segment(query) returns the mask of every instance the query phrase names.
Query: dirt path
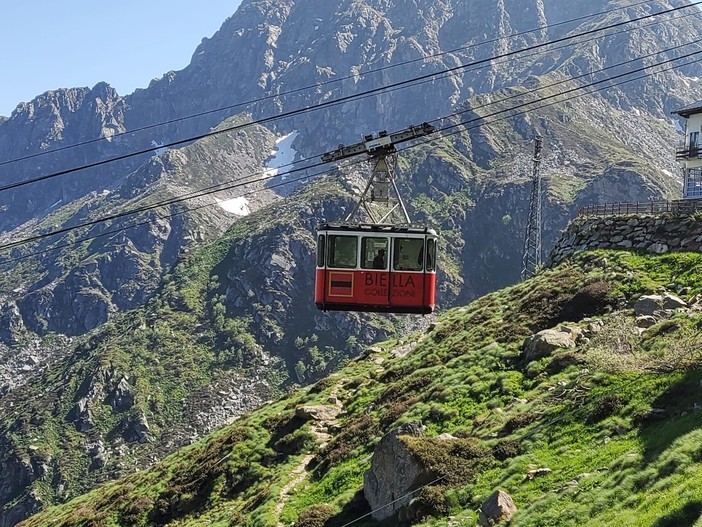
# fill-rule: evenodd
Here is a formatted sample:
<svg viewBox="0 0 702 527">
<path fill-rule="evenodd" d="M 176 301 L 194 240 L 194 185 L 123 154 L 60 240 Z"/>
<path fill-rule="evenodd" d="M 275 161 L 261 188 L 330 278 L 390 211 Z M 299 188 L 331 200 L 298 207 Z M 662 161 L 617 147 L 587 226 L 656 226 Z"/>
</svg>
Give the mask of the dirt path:
<svg viewBox="0 0 702 527">
<path fill-rule="evenodd" d="M 280 516 L 284 507 L 289 500 L 291 495 L 299 484 L 300 484 L 307 478 L 307 468 L 316 454 L 307 454 L 293 470 L 291 474 L 294 476 L 281 490 L 280 498 L 274 509 L 274 514 L 277 519 L 277 527 L 286 527 L 280 520 Z M 317 437 L 318 443 L 318 451 L 326 446 L 332 437 L 326 430 L 329 425 L 335 422 L 335 419 L 322 420 L 315 421 L 310 424 L 310 430 Z M 332 390 L 330 398 L 336 401 L 334 405 L 341 409 L 343 407 L 336 396 L 340 387 L 338 383 Z"/>
<path fill-rule="evenodd" d="M 292 472 L 295 477 L 281 489 L 280 499 L 274 510 L 274 514 L 277 519 L 277 527 L 286 527 L 280 520 L 280 516 L 285 505 L 289 499 L 291 492 L 307 477 L 307 467 L 314 457 L 314 454 L 308 454 L 302 459 L 300 463 Z"/>
</svg>

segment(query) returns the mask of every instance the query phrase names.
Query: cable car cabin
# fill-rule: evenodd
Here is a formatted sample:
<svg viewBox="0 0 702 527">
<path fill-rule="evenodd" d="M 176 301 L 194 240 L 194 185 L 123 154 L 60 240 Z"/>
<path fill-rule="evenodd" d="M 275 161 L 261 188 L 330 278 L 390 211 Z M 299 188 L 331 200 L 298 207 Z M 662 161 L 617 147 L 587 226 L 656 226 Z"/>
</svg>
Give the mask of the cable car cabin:
<svg viewBox="0 0 702 527">
<path fill-rule="evenodd" d="M 435 309 L 436 276 L 436 247 L 438 236 L 434 230 L 425 228 L 367 224 L 322 224 L 318 231 L 315 301 L 317 307 L 322 310 L 330 310 L 427 314 Z"/>
</svg>

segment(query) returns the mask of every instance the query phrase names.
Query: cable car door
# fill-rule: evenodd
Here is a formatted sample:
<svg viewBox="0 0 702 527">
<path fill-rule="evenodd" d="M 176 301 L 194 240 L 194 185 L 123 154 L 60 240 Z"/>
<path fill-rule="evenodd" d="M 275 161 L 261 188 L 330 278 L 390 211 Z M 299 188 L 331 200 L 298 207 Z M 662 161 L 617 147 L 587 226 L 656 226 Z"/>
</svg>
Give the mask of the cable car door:
<svg viewBox="0 0 702 527">
<path fill-rule="evenodd" d="M 361 263 L 360 261 L 362 286 L 357 301 L 362 304 L 384 306 L 389 305 L 389 282 L 390 278 L 389 267 L 389 238 L 385 236 L 362 236 L 360 246 Z"/>
<path fill-rule="evenodd" d="M 390 274 L 389 301 L 391 306 L 404 307 L 421 307 L 425 304 L 424 293 L 425 286 L 424 273 L 424 237 L 397 237 L 393 239 L 392 258 L 392 264 Z"/>
</svg>

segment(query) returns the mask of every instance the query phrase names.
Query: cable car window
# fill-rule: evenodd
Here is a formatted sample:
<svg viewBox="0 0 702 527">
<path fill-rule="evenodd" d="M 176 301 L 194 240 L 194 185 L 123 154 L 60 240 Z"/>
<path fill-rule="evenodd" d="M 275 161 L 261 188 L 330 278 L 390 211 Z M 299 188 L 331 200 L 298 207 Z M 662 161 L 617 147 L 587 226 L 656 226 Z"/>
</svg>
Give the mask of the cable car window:
<svg viewBox="0 0 702 527">
<path fill-rule="evenodd" d="M 388 239 L 384 237 L 362 237 L 361 248 L 361 267 L 365 269 L 387 269 L 388 257 Z"/>
<path fill-rule="evenodd" d="M 429 238 L 427 242 L 426 271 L 435 271 L 436 253 L 436 240 Z"/>
<path fill-rule="evenodd" d="M 324 267 L 325 255 L 325 235 L 318 235 L 317 252 L 317 267 Z"/>
<path fill-rule="evenodd" d="M 403 271 L 421 271 L 423 268 L 423 252 L 424 242 L 423 238 L 395 238 L 394 242 L 393 263 L 393 269 Z"/>
<path fill-rule="evenodd" d="M 357 236 L 333 235 L 329 235 L 328 246 L 328 267 L 339 268 L 357 268 Z"/>
</svg>

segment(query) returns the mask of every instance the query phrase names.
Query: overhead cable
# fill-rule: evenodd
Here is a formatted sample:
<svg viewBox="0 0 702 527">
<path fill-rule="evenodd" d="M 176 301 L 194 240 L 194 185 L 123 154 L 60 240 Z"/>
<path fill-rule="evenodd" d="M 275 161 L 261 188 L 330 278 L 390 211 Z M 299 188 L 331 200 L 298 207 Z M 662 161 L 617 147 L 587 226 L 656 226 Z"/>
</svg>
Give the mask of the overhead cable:
<svg viewBox="0 0 702 527">
<path fill-rule="evenodd" d="M 0 162 L 0 166 L 34 158 L 102 141 L 112 140 L 123 135 L 130 135 L 143 131 L 229 110 L 263 102 L 272 99 L 278 98 L 348 80 L 355 79 L 360 75 L 368 75 L 431 59 L 493 43 L 511 39 L 533 33 L 550 29 L 614 12 L 621 11 L 642 5 L 650 5 L 652 0 L 644 0 L 638 2 L 582 16 L 551 24 L 546 24 L 540 27 L 515 33 L 507 36 L 503 36 L 460 47 L 381 67 L 362 71 L 327 81 L 278 93 L 273 93 L 257 98 L 222 107 L 143 126 L 117 133 L 107 137 L 100 137 L 4 161 Z M 153 149 L 163 148 L 160 146 Z M 662 0 L 653 0 L 659 2 Z"/>
<path fill-rule="evenodd" d="M 534 45 L 470 63 L 419 76 L 351 95 L 286 112 L 278 115 L 261 118 L 248 123 L 224 127 L 205 133 L 192 136 L 188 138 L 145 149 L 130 153 L 120 155 L 74 168 L 63 170 L 27 180 L 6 185 L 0 187 L 0 192 L 20 187 L 72 173 L 145 154 L 164 148 L 178 146 L 208 137 L 226 133 L 250 126 L 269 122 L 302 114 L 309 111 L 336 106 L 363 96 L 382 92 L 447 73 L 490 62 L 497 59 L 510 57 L 526 51 L 543 48 L 550 45 L 633 23 L 660 15 L 688 8 L 702 4 L 702 0 L 692 4 L 676 7 L 641 17 L 619 22 L 573 35 Z"/>
<path fill-rule="evenodd" d="M 628 76 L 639 71 L 649 70 L 658 66 L 659 64 L 648 66 L 609 78 L 568 90 L 564 92 L 521 104 L 517 106 L 497 111 L 488 115 L 449 125 L 438 130 L 444 132 L 451 129 L 461 128 L 457 131 L 445 134 L 437 138 L 418 142 L 398 150 L 402 151 L 423 146 L 434 141 L 486 125 L 492 122 L 508 119 L 532 111 L 585 96 L 599 91 L 652 76 L 660 73 L 700 62 L 702 57 L 685 63 L 649 73 L 615 83 L 611 83 L 612 79 Z M 133 210 L 126 211 L 54 231 L 37 235 L 0 245 L 0 250 L 8 250 L 22 245 L 82 228 L 117 219 L 211 194 L 224 190 L 228 190 L 268 180 L 274 176 L 265 176 L 249 181 L 241 181 L 201 192 L 194 192 L 184 197 L 180 196 Z M 609 81 L 609 86 L 600 87 L 588 92 L 578 94 L 560 101 L 556 101 L 484 122 L 487 117 L 492 117 L 570 93 L 592 87 Z M 285 174 L 290 174 L 326 165 L 319 161 L 317 163 L 289 170 Z M 664 64 L 702 53 L 698 51 L 687 55 L 659 63 Z M 356 162 L 347 163 L 346 166 L 363 163 L 366 159 L 362 159 Z M 305 175 L 301 179 L 316 177 L 327 172 L 313 175 Z M 313 159 L 309 158 L 291 164 L 295 164 Z M 278 186 L 288 185 L 291 181 L 286 181 Z M 470 128 L 465 126 L 474 123 Z M 249 177 L 256 177 L 255 173 Z M 217 205 L 213 203 L 205 206 Z"/>
</svg>

